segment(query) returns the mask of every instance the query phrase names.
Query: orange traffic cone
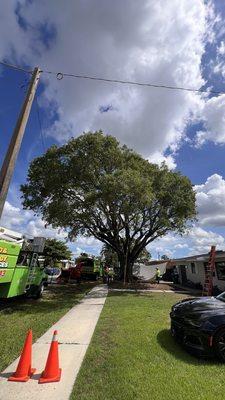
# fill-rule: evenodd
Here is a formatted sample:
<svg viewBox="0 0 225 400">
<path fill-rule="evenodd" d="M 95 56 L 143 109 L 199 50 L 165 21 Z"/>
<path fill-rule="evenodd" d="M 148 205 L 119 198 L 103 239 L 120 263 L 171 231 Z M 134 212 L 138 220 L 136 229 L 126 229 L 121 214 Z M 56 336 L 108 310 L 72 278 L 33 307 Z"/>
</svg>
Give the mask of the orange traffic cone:
<svg viewBox="0 0 225 400">
<path fill-rule="evenodd" d="M 29 330 L 27 335 L 21 355 L 17 368 L 15 372 L 12 376 L 8 378 L 9 381 L 24 382 L 28 381 L 33 374 L 37 370 L 32 368 L 31 369 L 32 348 L 32 330 Z"/>
<path fill-rule="evenodd" d="M 56 382 L 60 381 L 61 377 L 61 370 L 59 367 L 58 346 L 58 342 L 56 338 L 56 336 L 58 332 L 54 331 L 53 337 L 48 356 L 45 368 L 45 370 L 43 371 L 38 383 L 43 383 Z"/>
</svg>

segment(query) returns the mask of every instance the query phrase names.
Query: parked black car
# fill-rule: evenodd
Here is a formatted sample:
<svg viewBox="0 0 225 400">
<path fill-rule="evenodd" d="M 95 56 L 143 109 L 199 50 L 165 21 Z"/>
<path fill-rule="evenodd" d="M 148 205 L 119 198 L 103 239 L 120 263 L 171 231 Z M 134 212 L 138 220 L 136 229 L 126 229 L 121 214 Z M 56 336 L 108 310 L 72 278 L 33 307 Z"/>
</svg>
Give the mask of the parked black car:
<svg viewBox="0 0 225 400">
<path fill-rule="evenodd" d="M 171 333 L 177 341 L 183 344 L 193 352 L 199 355 L 216 355 L 221 361 L 225 362 L 225 291 L 216 297 L 206 297 L 186 299 L 173 305 L 170 315 L 171 319 Z"/>
</svg>

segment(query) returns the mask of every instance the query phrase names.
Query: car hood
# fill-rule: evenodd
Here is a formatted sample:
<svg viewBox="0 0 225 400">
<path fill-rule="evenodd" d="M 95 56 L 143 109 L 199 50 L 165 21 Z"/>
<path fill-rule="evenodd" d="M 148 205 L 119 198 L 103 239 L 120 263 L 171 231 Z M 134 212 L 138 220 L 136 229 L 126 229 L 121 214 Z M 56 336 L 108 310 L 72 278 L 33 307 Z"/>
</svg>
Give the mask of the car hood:
<svg viewBox="0 0 225 400">
<path fill-rule="evenodd" d="M 225 303 L 213 297 L 200 297 L 202 298 L 197 298 L 187 299 L 176 304 L 172 307 L 172 312 L 175 314 L 190 314 L 207 311 L 209 312 L 212 311 L 216 311 L 218 310 L 225 311 Z"/>
</svg>

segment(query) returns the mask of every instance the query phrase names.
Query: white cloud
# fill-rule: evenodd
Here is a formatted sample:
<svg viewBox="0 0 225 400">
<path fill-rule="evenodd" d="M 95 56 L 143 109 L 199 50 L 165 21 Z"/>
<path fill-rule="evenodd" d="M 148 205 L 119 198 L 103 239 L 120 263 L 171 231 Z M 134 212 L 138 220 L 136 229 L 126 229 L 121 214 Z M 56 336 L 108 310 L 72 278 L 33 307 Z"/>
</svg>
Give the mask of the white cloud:
<svg viewBox="0 0 225 400">
<path fill-rule="evenodd" d="M 224 40 L 222 40 L 216 50 L 216 52 L 217 54 L 215 59 L 211 61 L 212 69 L 213 73 L 219 75 L 221 75 L 224 79 L 225 77 L 225 64 L 224 60 L 225 48 L 225 44 Z M 224 32 L 222 34 L 224 37 Z M 224 30 L 224 27 L 223 28 Z"/>
<path fill-rule="evenodd" d="M 8 227 L 6 228 L 11 228 L 15 226 L 19 226 L 23 220 L 23 218 L 21 215 L 20 208 L 14 206 L 7 201 L 6 202 L 4 207 L 4 211 L 1 219 L 1 223 L 2 225 Z"/>
<path fill-rule="evenodd" d="M 220 55 L 224 55 L 225 53 L 225 43 L 223 40 L 219 43 L 221 44 L 217 47 L 217 53 Z"/>
<path fill-rule="evenodd" d="M 36 217 L 32 211 L 26 211 L 20 208 L 22 206 L 13 206 L 10 202 L 6 201 L 4 208 L 3 213 L 1 220 L 1 226 L 23 233 L 25 236 L 29 237 L 42 236 L 48 238 L 54 238 L 60 240 L 67 240 L 67 233 L 62 229 L 54 229 L 50 226 L 47 226 L 45 222 L 38 217 Z M 81 252 L 86 252 L 89 254 L 97 254 L 101 252 L 102 243 L 93 237 L 88 237 L 78 236 L 74 242 L 68 242 L 68 245 L 77 257 Z"/>
<path fill-rule="evenodd" d="M 90 0 L 85 2 L 68 0 L 62 12 L 62 0 L 55 0 L 53 8 L 51 2 L 42 1 L 36 2 L 16 1 L 10 0 L 7 4 L 6 11 L 0 21 L 1 30 L 8 33 L 4 37 L 4 45 L 0 50 L 0 57 L 9 56 L 13 59 L 22 60 L 32 65 L 39 64 L 44 69 L 94 75 L 114 78 L 199 88 L 204 83 L 201 72 L 201 60 L 207 40 L 213 41 L 213 25 L 216 20 L 211 2 L 205 4 L 204 0 L 174 0 L 165 4 L 164 0 L 147 0 L 140 2 L 130 0 L 107 2 L 103 0 L 95 1 Z M 46 85 L 42 97 L 42 103 L 49 114 L 56 113 L 57 119 L 49 129 L 48 134 L 63 143 L 71 136 L 75 136 L 87 130 L 102 129 L 106 132 L 114 135 L 146 157 L 158 155 L 163 159 L 165 150 L 177 151 L 187 125 L 195 115 L 203 100 L 200 95 L 186 92 L 125 86 L 65 78 L 58 82 L 54 76 L 42 75 Z M 112 106 L 108 112 L 100 112 L 99 108 L 106 105 Z M 164 159 L 174 168 L 174 162 L 171 155 Z M 26 31 L 18 24 L 22 17 Z M 52 41 L 49 45 L 46 38 L 52 36 Z M 15 15 L 16 3 L 21 5 Z M 43 30 L 49 34 L 43 36 Z"/>
<path fill-rule="evenodd" d="M 200 227 L 196 226 L 190 232 L 189 231 L 188 238 L 190 242 L 190 249 L 193 249 L 195 253 L 200 252 L 198 253 L 205 252 L 209 252 L 211 245 L 216 245 L 218 250 L 225 250 L 225 240 L 223 236 L 217 233 L 211 231 L 207 231 L 203 229 Z"/>
<path fill-rule="evenodd" d="M 161 153 L 157 151 L 154 153 L 148 158 L 149 162 L 154 163 L 160 165 L 164 162 L 168 167 L 168 168 L 172 170 L 176 168 L 176 163 L 173 156 L 171 155 L 165 156 Z"/>
<path fill-rule="evenodd" d="M 225 95 L 221 95 L 217 97 L 213 97 L 206 101 L 201 113 L 201 117 L 203 120 L 205 131 L 201 131 L 197 133 L 196 138 L 196 143 L 198 148 L 207 141 L 210 140 L 217 144 L 225 144 Z"/>
<path fill-rule="evenodd" d="M 44 221 L 34 215 L 33 211 L 27 211 L 20 208 L 22 207 L 12 205 L 10 202 L 6 201 L 3 212 L 1 220 L 1 226 L 20 232 L 24 234 L 28 237 L 39 236 L 50 237 L 54 237 L 60 240 L 64 240 L 67 236 L 66 232 L 62 230 L 53 229 L 51 226 L 45 227 L 46 226 Z"/>
<path fill-rule="evenodd" d="M 176 235 L 171 233 L 162 238 L 158 239 L 148 246 L 148 249 L 152 252 L 153 256 L 157 257 L 159 252 L 161 257 L 164 253 L 169 257 L 175 258 L 178 257 L 206 253 L 210 252 L 211 245 L 216 245 L 218 250 L 225 250 L 225 238 L 221 235 L 217 233 L 210 230 L 206 230 L 198 226 L 193 226 L 185 235 L 181 236 Z"/>
<path fill-rule="evenodd" d="M 78 236 L 73 243 L 70 243 L 70 247 L 77 257 L 80 253 L 85 252 L 89 254 L 93 254 L 95 255 L 100 254 L 100 253 L 103 243 L 93 237 L 88 237 Z"/>
<path fill-rule="evenodd" d="M 204 184 L 195 186 L 198 215 L 199 223 L 203 226 L 225 226 L 225 180 L 219 174 L 214 174 L 208 178 Z"/>
<path fill-rule="evenodd" d="M 185 242 L 184 244 L 179 243 L 174 246 L 176 250 L 177 249 L 184 249 L 188 248 L 188 246 Z"/>
</svg>

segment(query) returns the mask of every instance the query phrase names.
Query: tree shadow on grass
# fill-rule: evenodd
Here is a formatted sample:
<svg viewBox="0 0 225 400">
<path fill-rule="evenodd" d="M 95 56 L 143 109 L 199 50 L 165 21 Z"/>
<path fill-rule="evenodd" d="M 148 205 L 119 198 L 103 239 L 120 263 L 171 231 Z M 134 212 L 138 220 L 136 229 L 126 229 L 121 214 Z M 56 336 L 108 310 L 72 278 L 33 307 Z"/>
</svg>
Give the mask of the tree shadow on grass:
<svg viewBox="0 0 225 400">
<path fill-rule="evenodd" d="M 135 292 L 123 291 L 117 290 L 119 291 L 111 291 L 109 290 L 107 298 L 108 297 L 127 297 L 129 295 L 134 294 L 132 295 L 136 294 Z"/>
<path fill-rule="evenodd" d="M 0 301 L 0 315 L 12 314 L 16 312 L 26 313 L 27 314 L 50 313 L 50 312 L 65 308 L 72 307 L 77 304 L 81 300 L 82 296 L 88 292 L 95 284 L 89 283 L 85 283 L 78 286 L 72 285 L 54 285 L 48 287 L 46 291 L 44 291 L 43 298 L 38 300 L 30 299 L 22 296 L 8 299 Z"/>
<path fill-rule="evenodd" d="M 163 329 L 165 330 L 160 331 L 157 336 L 157 340 L 159 344 L 162 348 L 173 356 L 173 357 L 186 363 L 198 366 L 203 365 L 221 365 L 220 361 L 215 358 L 208 355 L 196 355 L 192 354 L 188 351 L 180 344 L 177 343 L 171 335 L 171 334 L 170 330 L 169 330 Z"/>
</svg>

